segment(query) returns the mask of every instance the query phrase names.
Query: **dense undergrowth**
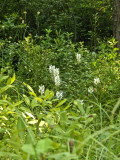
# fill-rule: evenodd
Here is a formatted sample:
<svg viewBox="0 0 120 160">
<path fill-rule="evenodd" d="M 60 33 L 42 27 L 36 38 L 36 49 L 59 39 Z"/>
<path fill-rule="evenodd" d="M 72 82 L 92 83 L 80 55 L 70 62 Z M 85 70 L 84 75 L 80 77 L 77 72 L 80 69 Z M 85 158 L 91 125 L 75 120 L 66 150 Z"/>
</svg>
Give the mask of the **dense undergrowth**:
<svg viewBox="0 0 120 160">
<path fill-rule="evenodd" d="M 72 43 L 71 38 L 72 34 L 62 34 L 56 31 L 56 38 L 52 39 L 50 35 L 51 30 L 46 30 L 46 36 L 34 39 L 31 34 L 22 41 L 12 43 L 8 40 L 0 41 L 1 56 L 0 91 L 0 154 L 1 160 L 13 160 L 17 159 L 26 160 L 69 160 L 73 159 L 84 160 L 119 160 L 120 148 L 119 142 L 120 136 L 120 115 L 119 111 L 120 103 L 120 56 L 115 47 L 116 43 L 114 39 L 112 39 L 106 42 L 100 42 L 93 52 L 84 47 L 83 42 L 77 43 Z"/>
</svg>

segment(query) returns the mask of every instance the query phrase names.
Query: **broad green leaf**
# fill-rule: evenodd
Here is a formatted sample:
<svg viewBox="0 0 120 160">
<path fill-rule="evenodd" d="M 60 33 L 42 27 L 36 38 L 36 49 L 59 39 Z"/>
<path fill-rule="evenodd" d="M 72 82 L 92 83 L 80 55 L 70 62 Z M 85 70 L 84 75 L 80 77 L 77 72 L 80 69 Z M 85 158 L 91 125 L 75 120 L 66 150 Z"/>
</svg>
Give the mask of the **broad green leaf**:
<svg viewBox="0 0 120 160">
<path fill-rule="evenodd" d="M 45 91 L 45 96 L 48 96 L 50 92 L 47 88 Z"/>
<path fill-rule="evenodd" d="M 85 113 L 85 109 L 84 111 L 83 105 L 82 105 L 80 100 L 75 100 L 74 103 L 77 107 L 78 105 L 78 107 L 82 114 L 83 116 Z"/>
<path fill-rule="evenodd" d="M 19 116 L 19 117 L 21 120 L 22 121 L 20 125 L 21 125 L 21 129 L 22 127 L 26 127 L 25 128 L 27 131 L 26 143 L 30 143 L 34 145 L 35 145 L 35 137 L 33 132 L 26 122 L 22 116 Z M 19 126 L 19 125 L 18 124 L 18 126 Z M 22 132 L 22 134 L 23 134 L 23 133 Z"/>
<path fill-rule="evenodd" d="M 66 101 L 66 99 L 62 100 L 54 107 L 59 107 L 65 103 Z"/>
<path fill-rule="evenodd" d="M 71 107 L 70 106 L 70 105 L 69 104 L 63 109 L 66 110 Z"/>
<path fill-rule="evenodd" d="M 23 121 L 19 116 L 17 124 L 18 134 L 21 139 L 23 139 L 25 134 L 25 131 L 26 127 L 24 122 L 23 124 Z"/>
<path fill-rule="evenodd" d="M 10 76 L 6 76 L 0 75 L 0 83 L 4 80 L 5 80 Z"/>
<path fill-rule="evenodd" d="M 13 107 L 15 107 L 12 103 L 6 100 L 0 100 L 0 104 L 5 104 L 5 103 Z"/>
<path fill-rule="evenodd" d="M 27 86 L 27 87 L 30 91 L 34 93 L 34 90 L 27 84 L 23 82 L 24 85 Z"/>
<path fill-rule="evenodd" d="M 36 97 L 36 100 L 41 103 L 42 101 L 43 103 L 43 99 L 42 99 L 38 97 Z"/>
<path fill-rule="evenodd" d="M 37 106 L 38 106 L 37 100 L 35 98 L 31 101 L 31 105 L 32 109 Z"/>
<path fill-rule="evenodd" d="M 27 105 L 30 106 L 30 102 L 29 98 L 25 95 L 23 93 L 24 100 Z"/>
<path fill-rule="evenodd" d="M 16 103 L 13 105 L 16 106 L 20 105 L 23 101 L 20 101 Z"/>
<path fill-rule="evenodd" d="M 27 127 L 28 134 L 27 135 L 26 139 L 26 143 L 29 143 L 30 145 L 30 143 L 34 145 L 35 145 L 36 141 L 35 143 L 35 136 L 31 128 L 29 127 Z"/>
<path fill-rule="evenodd" d="M 29 94 L 35 96 L 36 98 L 36 94 L 33 92 L 29 92 Z"/>
<path fill-rule="evenodd" d="M 48 138 L 45 138 L 45 139 L 38 141 L 37 145 L 36 146 L 37 153 L 45 153 L 46 152 L 50 149 L 52 149 L 52 140 Z"/>
<path fill-rule="evenodd" d="M 85 124 L 87 125 L 91 122 L 93 121 L 93 117 L 90 117 L 86 119 Z"/>
<path fill-rule="evenodd" d="M 9 88 L 14 87 L 11 85 L 7 85 L 7 86 L 0 88 L 0 93 L 4 92 Z"/>
<path fill-rule="evenodd" d="M 11 84 L 11 76 L 7 81 L 7 86 Z"/>
<path fill-rule="evenodd" d="M 52 97 L 53 97 L 54 93 L 54 92 L 48 90 L 48 88 L 45 92 L 45 96 L 44 99 L 46 100 Z"/>
<path fill-rule="evenodd" d="M 11 79 L 11 85 L 15 80 L 15 73 L 14 73 L 12 78 Z"/>
<path fill-rule="evenodd" d="M 11 85 L 15 80 L 15 73 L 14 73 L 12 78 L 10 77 L 7 81 L 7 85 Z"/>
<path fill-rule="evenodd" d="M 62 134 L 61 135 L 65 133 L 64 130 L 63 131 L 61 127 L 57 125 L 58 126 L 55 126 L 54 130 L 60 134 L 58 135 Z"/>
<path fill-rule="evenodd" d="M 31 144 L 25 144 L 22 146 L 22 150 L 27 153 L 31 155 L 35 155 L 35 151 L 33 145 Z"/>
</svg>

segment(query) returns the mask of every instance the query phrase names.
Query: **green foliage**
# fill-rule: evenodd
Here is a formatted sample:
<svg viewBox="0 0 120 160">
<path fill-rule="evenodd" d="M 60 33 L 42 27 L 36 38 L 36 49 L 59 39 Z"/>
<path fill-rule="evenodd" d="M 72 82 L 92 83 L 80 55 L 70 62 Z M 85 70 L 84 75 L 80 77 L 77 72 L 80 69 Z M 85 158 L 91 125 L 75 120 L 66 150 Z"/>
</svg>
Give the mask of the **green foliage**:
<svg viewBox="0 0 120 160">
<path fill-rule="evenodd" d="M 114 97 L 110 97 L 113 99 L 119 94 L 119 60 L 117 52 L 117 48 L 113 47 L 117 44 L 113 38 L 107 42 L 99 42 L 98 48 L 96 46 L 96 52 L 92 52 L 85 48 L 83 42 L 77 43 L 72 43 L 71 39 L 72 33 L 61 34 L 61 32 L 56 31 L 56 36 L 53 40 L 50 35 L 52 30 L 46 30 L 46 36 L 33 40 L 32 36 L 26 37 L 24 41 L 17 43 L 10 43 L 7 47 L 6 52 L 3 48 L 0 52 L 4 53 L 2 59 L 2 65 L 5 66 L 7 61 L 7 65 L 13 66 L 14 70 L 16 70 L 17 80 L 18 78 L 20 92 L 24 92 L 24 88 L 21 82 L 25 81 L 27 83 L 31 83 L 36 93 L 37 92 L 39 85 L 43 85 L 56 93 L 58 91 L 62 90 L 65 98 L 72 99 L 78 99 L 76 98 L 87 100 L 89 95 L 95 101 L 96 94 L 100 103 L 104 102 L 104 98 L 108 97 L 112 90 Z M 60 70 L 60 86 L 56 87 L 49 71 L 49 65 L 53 65 Z M 93 86 L 94 92 L 94 96 L 88 94 L 88 88 Z M 97 78 L 101 79 L 100 80 L 100 84 L 96 85 L 93 80 Z M 79 63 L 76 58 L 77 54 L 82 55 Z M 36 44 L 36 40 L 39 40 L 39 44 Z"/>
<path fill-rule="evenodd" d="M 30 32 L 33 36 L 41 36 L 45 34 L 45 29 L 51 29 L 54 31 L 52 35 L 53 38 L 55 36 L 54 32 L 61 29 L 62 33 L 67 32 L 72 32 L 73 34 L 73 40 L 76 41 L 85 41 L 85 43 L 90 45 L 92 47 L 96 46 L 97 42 L 98 42 L 98 38 L 109 37 L 112 35 L 112 8 L 113 2 L 110 0 L 104 1 L 106 0 L 96 0 L 98 1 L 92 0 L 85 0 L 87 1 L 81 0 L 82 1 L 76 0 L 53 0 L 40 0 L 42 1 L 36 0 L 32 1 L 34 0 L 29 1 L 21 0 L 18 1 L 12 0 L 9 2 L 1 0 L 0 5 L 2 6 L 1 9 L 1 13 L 0 18 L 1 20 L 0 31 L 2 38 L 7 38 L 7 39 L 12 37 L 12 41 L 16 41 L 24 39 L 24 37 L 29 35 Z"/>
<path fill-rule="evenodd" d="M 0 20 L 0 66 L 1 70 L 0 75 L 0 160 L 7 160 L 70 160 L 74 159 L 87 160 L 119 160 L 120 152 L 120 147 L 119 143 L 120 135 L 120 114 L 119 110 L 120 104 L 120 55 L 116 45 L 117 43 L 114 38 L 105 38 L 111 36 L 112 26 L 112 0 L 97 0 L 80 0 L 38 0 L 30 1 L 24 0 L 12 1 L 0 0 L 1 9 Z"/>
<path fill-rule="evenodd" d="M 106 122 L 103 122 L 104 115 L 105 109 L 99 104 L 93 103 L 94 107 L 91 105 L 91 101 L 87 101 L 83 104 L 79 99 L 75 100 L 67 105 L 65 100 L 58 100 L 53 98 L 54 93 L 48 90 L 46 90 L 44 95 L 38 96 L 34 91 L 27 83 L 22 84 L 26 87 L 26 94 L 28 95 L 23 94 L 19 100 L 17 96 L 13 98 L 11 93 L 6 91 L 10 90 L 14 87 L 15 74 L 9 78 L 1 72 L 1 80 L 0 78 L 1 91 L 3 87 L 9 86 L 3 93 L 1 97 L 0 104 L 1 108 L 0 115 L 1 120 L 0 133 L 1 144 L 0 145 L 1 149 L 0 154 L 1 159 L 22 159 L 35 160 L 49 159 L 47 160 L 56 159 L 68 159 L 66 160 L 75 159 L 85 159 L 89 158 L 94 159 L 94 155 L 95 156 L 107 159 L 120 159 L 116 157 L 119 153 L 119 146 L 113 151 L 113 143 L 118 143 L 117 140 L 119 137 L 120 128 L 119 127 L 119 113 L 117 117 L 114 116 L 120 104 L 120 101 L 118 100 L 111 113 L 111 119 L 109 119 L 106 128 L 105 126 Z M 99 107 L 100 109 L 100 119 L 98 115 L 93 112 L 99 113 Z M 103 147 L 104 150 L 100 151 Z"/>
</svg>

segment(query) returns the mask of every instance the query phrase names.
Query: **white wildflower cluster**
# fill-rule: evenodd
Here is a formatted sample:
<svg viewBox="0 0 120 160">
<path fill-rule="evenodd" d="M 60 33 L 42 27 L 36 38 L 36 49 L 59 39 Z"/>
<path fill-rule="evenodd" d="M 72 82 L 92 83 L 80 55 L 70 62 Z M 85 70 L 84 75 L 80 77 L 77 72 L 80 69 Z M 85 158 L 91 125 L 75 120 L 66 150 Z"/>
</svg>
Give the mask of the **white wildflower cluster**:
<svg viewBox="0 0 120 160">
<path fill-rule="evenodd" d="M 56 94 L 56 98 L 61 100 L 63 96 L 63 91 L 57 91 Z"/>
<path fill-rule="evenodd" d="M 49 71 L 53 80 L 54 80 L 55 84 L 55 86 L 59 87 L 60 85 L 60 81 L 59 72 L 59 68 L 55 68 L 55 66 L 54 65 L 50 65 L 49 67 Z M 57 91 L 56 94 L 56 98 L 61 100 L 63 97 L 63 91 Z"/>
<path fill-rule="evenodd" d="M 49 71 L 51 75 L 54 80 L 56 86 L 60 86 L 60 81 L 59 72 L 59 68 L 55 68 L 55 66 L 50 65 L 49 67 Z"/>
<path fill-rule="evenodd" d="M 44 85 L 40 85 L 42 86 L 39 86 L 39 94 L 40 92 L 42 96 L 43 95 L 45 90 L 45 89 Z"/>
<path fill-rule="evenodd" d="M 77 52 L 76 57 L 78 64 L 81 63 L 81 54 L 78 54 Z"/>
<path fill-rule="evenodd" d="M 94 84 L 98 85 L 96 84 L 100 83 L 100 79 L 99 78 L 95 78 L 94 80 Z"/>
<path fill-rule="evenodd" d="M 93 93 L 94 90 L 92 86 L 88 88 L 88 92 L 91 93 Z"/>
<path fill-rule="evenodd" d="M 55 84 L 56 86 L 60 86 L 60 78 L 61 77 L 57 76 L 54 78 Z"/>
<path fill-rule="evenodd" d="M 92 92 L 97 91 L 97 89 L 92 87 L 92 86 L 88 88 L 88 92 L 90 93 L 94 93 Z M 100 83 L 100 79 L 98 78 L 94 78 L 94 84 L 96 85 Z"/>
</svg>

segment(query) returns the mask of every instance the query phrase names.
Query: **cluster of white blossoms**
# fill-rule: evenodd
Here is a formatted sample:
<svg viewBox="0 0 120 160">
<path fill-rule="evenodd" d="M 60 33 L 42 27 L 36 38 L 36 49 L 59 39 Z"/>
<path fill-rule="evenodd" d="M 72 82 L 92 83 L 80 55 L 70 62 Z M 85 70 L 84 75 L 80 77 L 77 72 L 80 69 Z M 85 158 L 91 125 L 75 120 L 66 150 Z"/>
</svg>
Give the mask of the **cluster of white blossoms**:
<svg viewBox="0 0 120 160">
<path fill-rule="evenodd" d="M 100 83 L 100 79 L 98 78 L 94 78 L 94 84 L 96 85 Z M 88 92 L 91 93 L 95 92 L 94 91 L 94 88 L 92 86 L 88 88 Z"/>
<path fill-rule="evenodd" d="M 93 93 L 94 90 L 92 86 L 88 88 L 88 92 L 91 93 Z"/>
<path fill-rule="evenodd" d="M 59 87 L 60 85 L 60 79 L 59 72 L 59 68 L 55 68 L 55 66 L 54 65 L 50 65 L 49 67 L 49 71 L 53 80 L 54 80 L 55 84 L 55 86 Z M 61 100 L 63 97 L 63 91 L 57 91 L 56 94 L 56 98 Z"/>
<path fill-rule="evenodd" d="M 43 95 L 45 90 L 45 89 L 44 85 L 40 85 L 42 86 L 39 86 L 39 94 L 40 92 L 42 96 Z"/>
<path fill-rule="evenodd" d="M 81 63 L 81 54 L 78 54 L 77 52 L 76 57 L 78 64 Z"/>
<path fill-rule="evenodd" d="M 95 78 L 94 80 L 94 84 L 98 85 L 96 84 L 100 83 L 100 79 L 99 78 Z"/>
<path fill-rule="evenodd" d="M 55 83 L 55 84 L 57 87 L 60 86 L 60 81 L 59 72 L 59 68 L 55 68 L 55 66 L 50 65 L 49 67 L 49 71 Z"/>
<path fill-rule="evenodd" d="M 63 91 L 57 91 L 56 94 L 56 98 L 61 100 L 63 96 Z"/>
</svg>

